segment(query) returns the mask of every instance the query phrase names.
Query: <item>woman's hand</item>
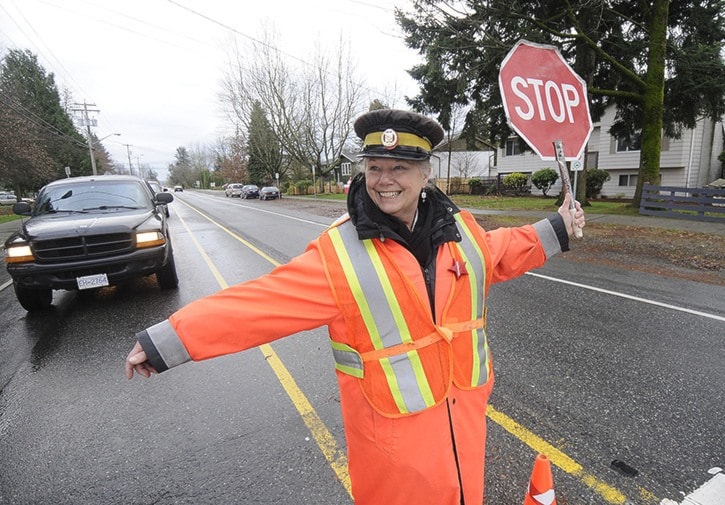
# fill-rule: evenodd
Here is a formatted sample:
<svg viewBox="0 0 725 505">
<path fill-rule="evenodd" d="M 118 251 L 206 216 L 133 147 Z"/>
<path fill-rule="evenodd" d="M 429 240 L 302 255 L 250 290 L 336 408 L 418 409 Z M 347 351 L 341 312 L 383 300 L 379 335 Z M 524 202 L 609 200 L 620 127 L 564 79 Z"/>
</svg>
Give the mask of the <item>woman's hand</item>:
<svg viewBox="0 0 725 505">
<path fill-rule="evenodd" d="M 575 200 L 575 208 L 571 209 L 571 195 L 567 193 L 562 204 L 558 209 L 558 213 L 562 216 L 567 232 L 570 237 L 574 235 L 580 238 L 581 236 L 581 230 L 585 225 L 585 216 L 583 211 L 579 202 Z M 579 232 L 576 233 L 578 227 Z"/>
<path fill-rule="evenodd" d="M 147 378 L 154 374 L 158 373 L 148 360 L 147 356 L 138 340 L 125 360 L 125 374 L 128 379 L 132 379 L 134 375 L 134 372 Z"/>
</svg>

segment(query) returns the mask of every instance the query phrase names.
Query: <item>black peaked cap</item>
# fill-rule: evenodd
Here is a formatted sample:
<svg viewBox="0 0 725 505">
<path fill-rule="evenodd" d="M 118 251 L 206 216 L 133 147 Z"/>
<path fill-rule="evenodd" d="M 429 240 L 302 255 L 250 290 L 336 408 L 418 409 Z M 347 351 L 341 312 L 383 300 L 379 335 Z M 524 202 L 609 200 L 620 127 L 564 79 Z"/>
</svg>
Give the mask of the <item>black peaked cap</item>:
<svg viewBox="0 0 725 505">
<path fill-rule="evenodd" d="M 430 157 L 432 149 L 442 141 L 444 136 L 444 130 L 436 121 L 421 114 L 410 111 L 391 109 L 380 109 L 363 114 L 354 122 L 354 128 L 358 137 L 363 140 L 363 147 L 360 157 L 381 157 L 418 160 L 424 160 Z M 389 138 L 393 138 L 392 145 L 385 145 L 381 137 Z"/>
</svg>

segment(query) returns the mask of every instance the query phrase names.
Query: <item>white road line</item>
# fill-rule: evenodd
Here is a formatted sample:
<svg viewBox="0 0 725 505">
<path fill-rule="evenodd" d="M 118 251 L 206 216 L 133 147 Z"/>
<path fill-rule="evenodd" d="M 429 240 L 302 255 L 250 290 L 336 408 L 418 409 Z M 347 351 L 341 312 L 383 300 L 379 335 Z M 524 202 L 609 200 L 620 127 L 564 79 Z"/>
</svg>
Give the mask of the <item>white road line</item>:
<svg viewBox="0 0 725 505">
<path fill-rule="evenodd" d="M 725 474 L 721 473 L 717 473 L 716 475 L 692 493 L 686 496 L 681 503 L 666 499 L 660 502 L 660 505 L 724 505 L 723 497 L 725 497 Z"/>
<path fill-rule="evenodd" d="M 560 279 L 532 272 L 527 272 L 527 275 L 533 276 L 582 288 L 611 295 L 657 306 L 674 310 L 688 313 L 703 317 L 725 322 L 725 317 L 668 304 L 626 294 L 604 289 L 590 286 L 570 281 Z"/>
<path fill-rule="evenodd" d="M 329 227 L 329 224 L 325 224 L 296 217 L 286 214 L 256 207 L 251 206 L 240 203 L 235 205 L 243 207 L 243 208 L 286 218 L 293 220 L 315 225 L 325 228 Z M 212 197 L 205 195 L 194 195 L 204 198 L 216 201 L 221 200 L 216 197 Z M 334 220 L 330 220 L 330 223 L 334 222 Z M 231 201 L 226 203 L 232 203 Z M 344 211 L 340 214 L 344 213 Z"/>
</svg>

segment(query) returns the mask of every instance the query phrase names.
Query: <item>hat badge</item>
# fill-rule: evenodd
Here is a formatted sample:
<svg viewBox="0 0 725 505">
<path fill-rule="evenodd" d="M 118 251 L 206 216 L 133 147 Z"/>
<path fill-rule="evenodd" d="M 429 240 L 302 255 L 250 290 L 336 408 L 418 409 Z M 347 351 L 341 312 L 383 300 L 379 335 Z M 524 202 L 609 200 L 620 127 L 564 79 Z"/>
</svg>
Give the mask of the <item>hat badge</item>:
<svg viewBox="0 0 725 505">
<path fill-rule="evenodd" d="M 388 128 L 382 133 L 381 138 L 382 144 L 387 150 L 391 150 L 398 146 L 398 135 L 396 131 L 390 128 Z"/>
</svg>

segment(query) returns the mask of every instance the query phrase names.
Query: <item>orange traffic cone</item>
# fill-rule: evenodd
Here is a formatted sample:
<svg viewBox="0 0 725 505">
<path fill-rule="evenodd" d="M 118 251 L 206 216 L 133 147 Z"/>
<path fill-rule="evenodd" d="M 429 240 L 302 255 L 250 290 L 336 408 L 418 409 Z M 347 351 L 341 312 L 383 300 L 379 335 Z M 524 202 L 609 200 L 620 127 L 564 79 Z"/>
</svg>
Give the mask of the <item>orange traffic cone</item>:
<svg viewBox="0 0 725 505">
<path fill-rule="evenodd" d="M 542 454 L 538 454 L 534 464 L 528 488 L 523 505 L 556 505 L 556 501 L 550 461 L 546 455 Z"/>
</svg>

